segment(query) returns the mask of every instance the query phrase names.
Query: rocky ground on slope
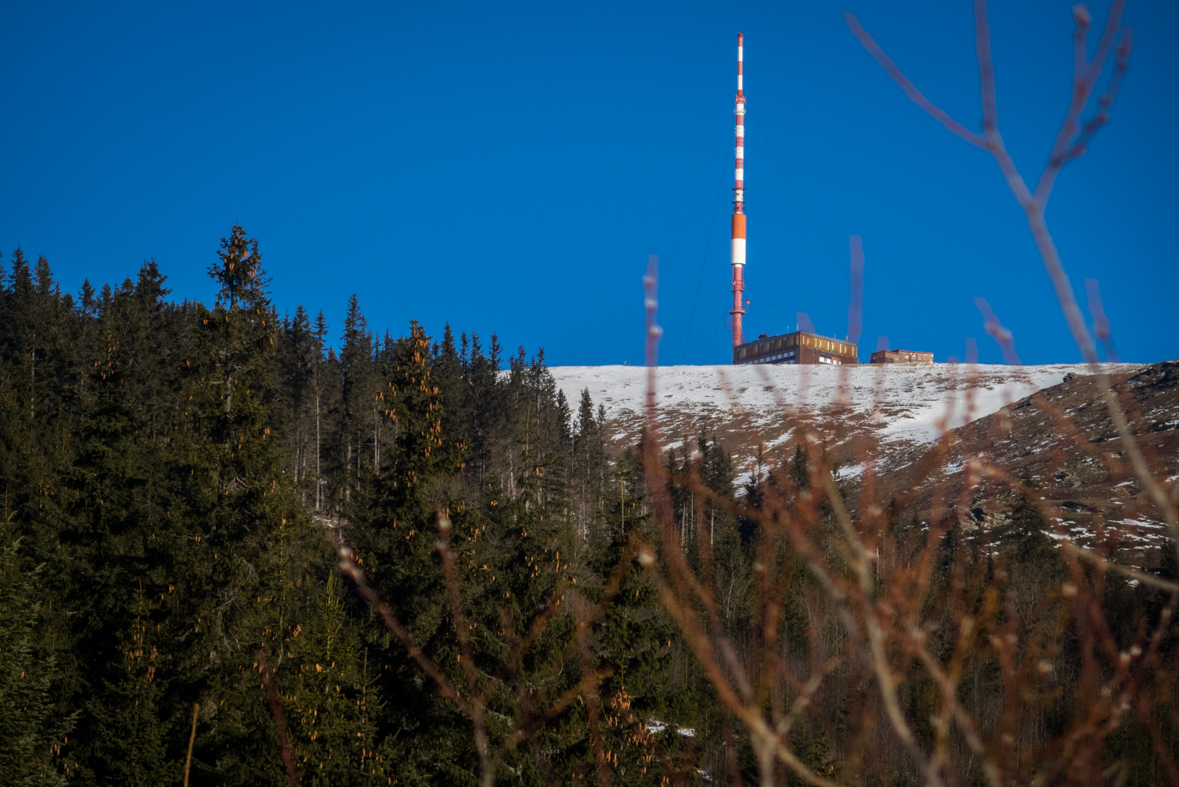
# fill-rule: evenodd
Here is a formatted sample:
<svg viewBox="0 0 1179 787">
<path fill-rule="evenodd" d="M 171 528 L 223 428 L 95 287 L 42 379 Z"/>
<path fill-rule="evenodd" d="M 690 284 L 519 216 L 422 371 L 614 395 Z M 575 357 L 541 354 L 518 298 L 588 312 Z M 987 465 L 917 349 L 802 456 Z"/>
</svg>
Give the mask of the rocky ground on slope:
<svg viewBox="0 0 1179 787">
<path fill-rule="evenodd" d="M 949 515 L 967 525 L 992 523 L 1016 500 L 1017 492 L 1006 481 L 978 471 L 979 466 L 996 468 L 1009 477 L 1032 485 L 1061 537 L 1066 534 L 1085 546 L 1113 538 L 1118 548 L 1135 553 L 1139 565 L 1154 566 L 1160 557 L 1159 547 L 1169 543 L 1162 513 L 1136 476 L 1113 423 L 1096 376 L 1076 375 L 957 429 L 933 446 L 904 446 L 888 455 L 893 468 L 874 477 L 854 472 L 868 469 L 863 464 L 853 468 L 848 487 L 856 506 L 899 498 L 925 521 Z M 1179 473 L 1179 360 L 1110 375 L 1119 401 L 1129 420 L 1130 428 L 1155 477 L 1174 501 Z"/>
<path fill-rule="evenodd" d="M 969 525 L 996 522 L 1017 498 L 1010 484 L 993 478 L 970 479 L 970 461 L 975 458 L 1017 480 L 1032 483 L 1058 528 L 1084 544 L 1094 544 L 1114 529 L 1122 547 L 1137 551 L 1140 566 L 1154 565 L 1167 535 L 1162 516 L 1133 473 L 1106 407 L 1097 377 L 1084 365 L 1030 367 L 939 365 L 930 366 L 790 367 L 663 367 L 657 373 L 658 428 L 664 448 L 689 449 L 701 433 L 717 438 L 733 456 L 739 484 L 755 469 L 759 447 L 769 467 L 788 460 L 801 436 L 811 432 L 834 464 L 853 508 L 900 498 L 924 521 L 950 515 Z M 1135 435 L 1157 479 L 1173 494 L 1179 474 L 1179 361 L 1151 365 L 1112 365 L 1107 368 Z M 607 412 L 607 435 L 616 451 L 636 442 L 644 421 L 647 370 L 635 367 L 556 367 L 553 376 L 574 404 L 584 388 Z"/>
</svg>

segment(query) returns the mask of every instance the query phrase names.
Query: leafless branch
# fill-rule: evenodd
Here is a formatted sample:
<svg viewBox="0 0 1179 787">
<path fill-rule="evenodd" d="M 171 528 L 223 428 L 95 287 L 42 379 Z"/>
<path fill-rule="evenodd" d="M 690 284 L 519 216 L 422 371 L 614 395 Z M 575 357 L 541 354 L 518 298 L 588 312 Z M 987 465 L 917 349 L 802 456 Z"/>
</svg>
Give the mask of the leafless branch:
<svg viewBox="0 0 1179 787">
<path fill-rule="evenodd" d="M 903 73 L 883 51 L 868 32 L 862 27 L 854 14 L 846 12 L 843 17 L 853 35 L 857 38 L 865 49 L 877 60 L 889 75 L 915 104 L 934 118 L 951 132 L 977 147 L 987 149 L 988 145 L 983 137 L 967 129 L 930 101 Z"/>
<path fill-rule="evenodd" d="M 280 754 L 288 781 L 291 787 L 300 787 L 300 775 L 294 759 L 294 754 L 290 743 L 287 724 L 282 709 L 278 694 L 268 662 L 264 652 L 260 651 L 256 655 L 268 699 L 270 712 L 275 724 L 280 750 Z"/>
</svg>

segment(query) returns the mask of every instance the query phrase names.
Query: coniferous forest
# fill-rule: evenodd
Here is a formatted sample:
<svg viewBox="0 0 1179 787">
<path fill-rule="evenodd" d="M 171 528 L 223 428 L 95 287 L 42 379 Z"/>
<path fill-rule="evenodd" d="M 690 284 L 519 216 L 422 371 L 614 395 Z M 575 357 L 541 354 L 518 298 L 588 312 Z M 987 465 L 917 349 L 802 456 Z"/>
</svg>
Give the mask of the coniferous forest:
<svg viewBox="0 0 1179 787">
<path fill-rule="evenodd" d="M 465 333 L 430 337 L 412 320 L 396 333 L 370 328 L 354 295 L 341 329 L 302 308 L 280 316 L 270 299 L 260 243 L 235 226 L 208 267 L 218 292 L 214 304 L 171 301 L 164 273 L 151 261 L 120 285 L 64 294 L 43 257 L 31 262 L 19 248 L 7 259 L 0 294 L 0 785 L 375 785 L 771 783 L 776 768 L 798 783 L 904 784 L 925 781 L 916 752 L 969 749 L 971 717 L 984 729 L 1017 718 L 1010 774 L 1071 729 L 1090 681 L 1085 640 L 1062 613 L 1061 583 L 1081 576 L 1042 535 L 1041 514 L 1026 498 L 1009 510 L 999 536 L 1011 549 L 1023 599 L 1049 599 L 1022 612 L 1022 624 L 1060 645 L 1010 658 L 956 650 L 964 618 L 1013 627 L 1015 597 L 986 550 L 944 530 L 922 552 L 918 523 L 898 505 L 883 514 L 893 529 L 872 576 L 856 577 L 857 558 L 842 549 L 838 528 L 843 502 L 801 443 L 787 466 L 743 482 L 720 446 L 706 434 L 659 458 L 668 481 L 653 494 L 640 445 L 607 450 L 604 411 L 588 397 L 568 402 L 545 367 L 544 355 Z M 929 592 L 917 605 L 934 658 L 956 672 L 959 715 L 933 715 L 940 671 L 908 661 L 877 705 L 871 664 L 842 656 L 858 647 L 855 594 L 833 592 L 844 575 L 869 598 L 888 598 L 887 575 L 917 567 Z M 1102 736 L 1051 749 L 1063 759 L 1091 750 L 1099 771 L 1130 785 L 1163 782 L 1176 752 L 1172 683 Z M 1173 600 L 1165 592 L 1109 581 L 1094 598 L 1116 638 L 1131 640 Z M 1003 699 L 1010 672 L 1051 659 L 1053 682 L 1018 700 Z M 964 757 L 941 767 L 967 784 L 994 782 L 982 762 Z M 780 513 L 809 521 L 805 542 L 773 529 Z M 1151 657 L 1174 664 L 1174 631 L 1152 642 Z M 947 587 L 976 612 L 966 614 L 936 600 Z M 753 717 L 780 718 L 773 749 Z M 676 545 L 675 561 L 648 551 L 651 544 Z M 871 721 L 896 712 L 892 733 Z M 1046 783 L 1071 779 L 1066 767 Z"/>
<path fill-rule="evenodd" d="M 0 316 L 0 784 L 286 784 L 278 732 L 265 684 L 273 681 L 290 747 L 306 784 L 472 784 L 479 770 L 470 722 L 430 681 L 338 567 L 337 547 L 346 542 L 357 553 L 371 585 L 426 652 L 449 671 L 459 646 L 436 548 L 439 510 L 453 522 L 457 579 L 478 659 L 503 663 L 561 586 L 600 595 L 631 530 L 644 528 L 647 517 L 634 465 L 605 456 L 601 412 L 588 397 L 568 403 L 545 368 L 543 351 L 507 353 L 495 336 L 428 337 L 411 321 L 400 336 L 371 330 L 354 295 L 338 335 L 302 307 L 280 317 L 269 297 L 260 243 L 235 226 L 208 270 L 218 290 L 214 305 L 170 301 L 166 278 L 153 260 L 120 285 L 63 294 L 44 257 L 31 262 L 19 248 L 7 261 Z M 637 710 L 689 726 L 703 723 L 685 655 L 667 646 L 672 632 L 651 591 L 630 578 L 625 601 L 597 626 L 594 668 L 609 661 Z M 525 780 L 573 778 L 592 762 L 584 700 L 571 706 L 502 766 Z M 571 622 L 561 613 L 527 651 L 518 676 L 534 695 L 557 696 L 578 685 L 582 661 L 567 655 Z M 520 710 L 491 704 L 488 735 L 503 738 Z"/>
</svg>

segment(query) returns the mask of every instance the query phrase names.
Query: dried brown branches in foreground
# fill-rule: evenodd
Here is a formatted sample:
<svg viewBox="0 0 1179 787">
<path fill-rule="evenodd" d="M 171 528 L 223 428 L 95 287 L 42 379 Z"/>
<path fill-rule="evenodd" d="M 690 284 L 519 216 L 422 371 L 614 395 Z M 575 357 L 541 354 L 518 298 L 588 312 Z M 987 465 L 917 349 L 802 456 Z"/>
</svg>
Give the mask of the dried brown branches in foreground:
<svg viewBox="0 0 1179 787">
<path fill-rule="evenodd" d="M 457 666 L 450 670 L 432 660 L 370 588 L 350 550 L 341 548 L 342 566 L 432 682 L 469 720 L 484 786 L 514 777 L 506 761 L 548 727 L 572 720 L 571 738 L 591 749 L 594 766 L 570 776 L 603 784 L 692 783 L 993 785 L 1179 784 L 1179 642 L 1173 621 L 1179 601 L 1179 488 L 1149 439 L 1147 422 L 1135 409 L 1134 380 L 1110 378 L 1101 362 L 1048 229 L 1045 209 L 1062 166 L 1084 155 L 1109 117 L 1132 51 L 1132 33 L 1121 25 L 1124 2 L 1113 2 L 1092 59 L 1086 51 L 1091 16 L 1076 6 L 1075 69 L 1069 108 L 1035 188 L 1029 187 L 1007 152 L 999 128 L 986 5 L 978 0 L 975 15 L 983 120 L 981 134 L 970 130 L 926 99 L 849 13 L 848 27 L 909 98 L 954 134 L 991 154 L 1025 214 L 1068 327 L 1090 368 L 1118 449 L 1114 455 L 1044 397 L 1036 401 L 1054 433 L 1072 440 L 1111 477 L 1129 477 L 1144 493 L 1134 515 L 1154 518 L 1165 533 L 1161 547 L 1129 552 L 1127 520 L 1091 515 L 1092 538 L 1083 543 L 1046 506 L 1034 479 L 1020 477 L 982 446 L 1004 441 L 1012 431 L 1008 410 L 979 424 L 970 438 L 949 432 L 903 475 L 879 470 L 872 441 L 854 434 L 841 437 L 862 470 L 852 491 L 838 475 L 834 446 L 806 411 L 795 411 L 793 451 L 757 471 L 740 499 L 709 482 L 699 452 L 680 465 L 665 451 L 658 430 L 657 260 L 652 258 L 645 281 L 648 380 L 646 429 L 637 453 L 643 489 L 629 492 L 619 470 L 621 530 L 630 511 L 632 528 L 608 582 L 593 593 L 572 578 L 554 585 L 508 653 L 494 660 L 473 650 L 448 517 L 440 516 L 436 549 L 457 641 Z M 607 635 L 598 627 L 615 607 L 645 588 L 658 599 L 658 612 L 677 630 L 676 645 L 709 686 L 722 721 L 712 741 L 694 741 L 695 731 L 656 740 L 666 723 L 633 715 L 624 682 L 601 691 L 613 671 L 594 664 Z M 525 678 L 522 665 L 544 637 L 559 629 L 560 645 L 540 677 Z M 983 301 L 987 331 L 1015 361 L 1011 335 Z M 1117 62 L 1091 118 L 1082 120 L 1110 54 Z M 723 551 L 715 527 L 718 514 L 736 524 Z M 511 709 L 494 734 L 487 731 L 488 708 Z M 629 770 L 619 766 L 619 751 L 629 746 L 641 753 Z M 853 275 L 863 267 L 862 249 L 852 240 Z M 859 326 L 858 293 L 854 293 L 849 323 Z M 627 730 L 623 744 L 611 740 L 608 728 Z M 1100 300 L 1091 288 L 1091 312 L 1100 315 Z M 1098 339 L 1108 338 L 1108 325 L 1099 317 Z"/>
</svg>

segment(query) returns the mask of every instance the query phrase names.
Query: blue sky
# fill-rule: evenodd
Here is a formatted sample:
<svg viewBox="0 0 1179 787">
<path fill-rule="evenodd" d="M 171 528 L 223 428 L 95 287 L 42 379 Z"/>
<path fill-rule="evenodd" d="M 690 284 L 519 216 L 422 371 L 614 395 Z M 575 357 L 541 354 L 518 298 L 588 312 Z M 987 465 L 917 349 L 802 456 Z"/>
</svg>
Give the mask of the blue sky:
<svg viewBox="0 0 1179 787">
<path fill-rule="evenodd" d="M 411 317 L 439 336 L 444 323 L 532 351 L 543 345 L 551 364 L 641 363 L 642 275 L 649 253 L 661 254 L 662 363 L 727 363 L 735 33 L 746 35 L 749 333 L 783 332 L 805 311 L 821 334 L 846 335 L 850 233 L 864 236 L 866 295 L 862 358 L 886 335 L 892 346 L 960 357 L 973 336 L 986 363 L 1001 360 L 972 302 L 985 297 L 1008 327 L 1026 364 L 1079 361 L 1020 212 L 990 157 L 949 134 L 910 104 L 848 33 L 840 13 L 850 9 L 924 92 L 972 129 L 981 123 L 970 2 L 652 3 L 60 3 L 7 1 L 0 10 L 6 44 L 0 80 L 5 118 L 0 127 L 0 250 L 46 255 L 63 287 L 123 281 L 148 257 L 158 260 L 177 298 L 212 298 L 206 268 L 235 221 L 259 238 L 279 311 L 324 310 L 337 337 L 348 296 L 356 292 L 372 329 L 403 332 Z M 1179 205 L 1179 46 L 1179 6 L 1168 0 L 1144 0 L 1128 6 L 1137 49 L 1111 124 L 1060 179 L 1047 216 L 1075 288 L 1083 295 L 1085 278 L 1098 279 L 1122 359 L 1149 362 L 1179 357 L 1179 273 L 1174 236 Z M 1068 101 L 1071 72 L 1071 2 L 1006 0 L 991 6 L 1002 132 L 1025 177 L 1037 177 Z"/>
</svg>

